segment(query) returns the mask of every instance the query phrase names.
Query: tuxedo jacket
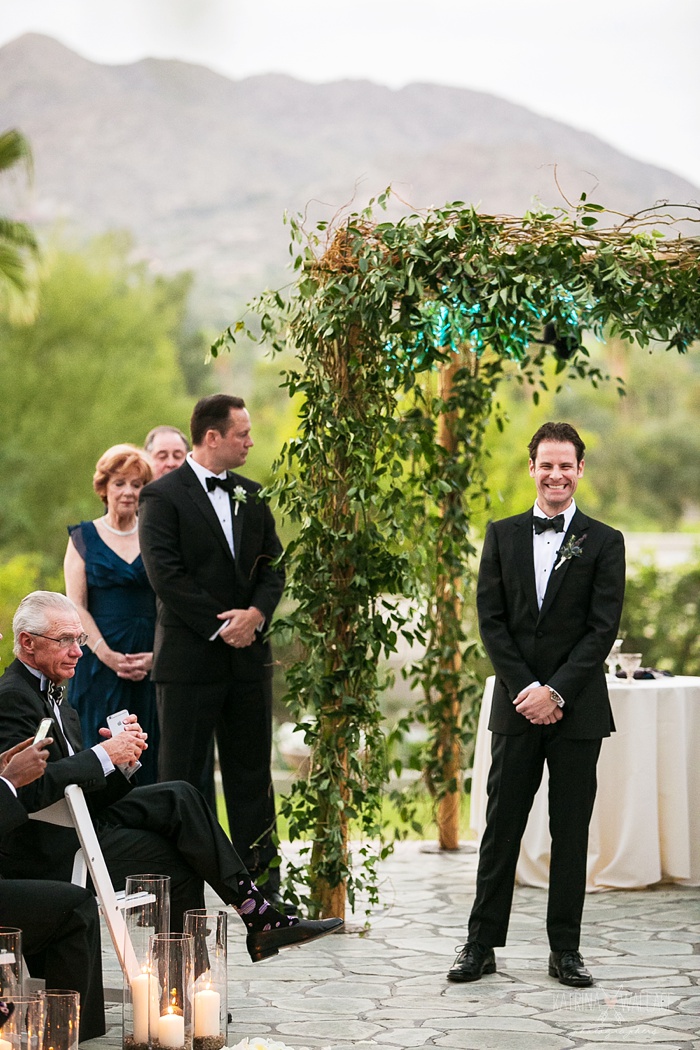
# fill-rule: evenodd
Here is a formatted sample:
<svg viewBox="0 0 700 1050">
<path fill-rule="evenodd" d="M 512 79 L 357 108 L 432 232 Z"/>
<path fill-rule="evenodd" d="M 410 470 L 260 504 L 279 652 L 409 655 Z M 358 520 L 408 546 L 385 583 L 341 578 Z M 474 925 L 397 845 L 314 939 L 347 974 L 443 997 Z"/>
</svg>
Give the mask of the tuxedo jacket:
<svg viewBox="0 0 700 1050">
<path fill-rule="evenodd" d="M 605 660 L 617 636 L 624 597 L 625 571 L 624 539 L 620 532 L 583 514 L 577 507 L 561 547 L 576 539 L 582 553 L 564 561 L 559 554 L 551 573 L 541 609 L 538 609 L 534 568 L 532 511 L 490 524 L 485 537 L 477 588 L 477 605 L 481 635 L 496 675 L 489 729 L 502 734 L 520 734 L 532 728 L 528 720 L 514 709 L 513 699 L 525 687 L 536 681 L 552 686 L 565 700 L 563 715 L 555 730 L 569 738 L 599 738 L 609 735 L 614 726 L 605 677 Z"/>
<path fill-rule="evenodd" d="M 83 750 L 79 716 L 68 703 L 62 703 L 61 714 L 65 736 L 54 722 L 51 732 L 54 741 L 49 747 L 49 759 L 43 776 L 19 789 L 15 805 L 28 813 L 35 812 L 63 798 L 66 785 L 74 783 L 83 787 L 92 816 L 97 817 L 112 803 L 130 791 L 130 784 L 118 769 L 105 777 L 99 758 L 92 750 Z M 0 870 L 5 877 L 32 878 L 51 878 L 70 881 L 74 854 L 80 846 L 74 829 L 34 821 L 24 821 L 13 830 L 3 827 L 0 842 Z M 14 660 L 0 679 L 0 753 L 35 733 L 42 718 L 54 715 L 40 690 L 40 681 L 18 660 Z M 66 737 L 76 753 L 69 757 Z"/>
<path fill-rule="evenodd" d="M 216 614 L 230 609 L 256 607 L 269 623 L 284 587 L 284 570 L 277 562 L 283 552 L 268 505 L 256 497 L 261 485 L 230 471 L 227 475 L 246 492 L 246 501 L 233 503 L 234 559 L 209 497 L 188 462 L 145 487 L 141 492 L 139 518 L 140 548 L 145 567 L 157 597 L 157 611 L 152 678 L 157 682 L 219 682 L 233 679 L 257 681 L 271 674 L 271 654 L 263 632 L 257 632 L 252 645 L 238 650 L 217 639 L 209 641 L 222 625 Z"/>
<path fill-rule="evenodd" d="M 22 804 L 14 794 L 11 789 L 5 781 L 0 780 L 0 837 L 23 823 L 28 819 L 26 811 Z"/>
</svg>

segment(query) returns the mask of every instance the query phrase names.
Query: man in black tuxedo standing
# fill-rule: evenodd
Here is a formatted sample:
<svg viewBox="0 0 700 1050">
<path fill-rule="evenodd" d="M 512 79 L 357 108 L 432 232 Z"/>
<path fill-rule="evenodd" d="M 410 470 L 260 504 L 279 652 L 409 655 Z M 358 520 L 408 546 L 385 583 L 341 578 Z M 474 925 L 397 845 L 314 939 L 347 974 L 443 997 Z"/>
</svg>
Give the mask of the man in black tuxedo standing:
<svg viewBox="0 0 700 1050">
<path fill-rule="evenodd" d="M 250 418 L 243 399 L 219 393 L 199 400 L 190 419 L 193 449 L 182 466 L 142 489 L 138 528 L 143 561 L 158 600 L 153 669 L 160 725 L 159 779 L 183 779 L 207 792 L 202 776 L 212 739 L 216 737 L 230 830 L 234 846 L 255 879 L 267 870 L 266 895 L 279 903 L 279 872 L 274 842 L 275 808 L 271 775 L 272 713 L 272 654 L 264 634 L 282 594 L 285 574 L 279 562 L 282 552 L 270 508 L 256 496 L 261 486 L 232 470 L 243 465 L 252 444 Z"/>
<path fill-rule="evenodd" d="M 48 989 L 68 987 L 80 993 L 80 1042 L 105 1034 L 105 1024 L 99 913 L 93 892 L 84 888 L 52 880 L 0 878 L 0 921 L 4 926 L 21 928 L 23 952 L 30 974 L 44 979 Z M 34 745 L 31 736 L 0 755 L 0 834 L 5 834 L 28 821 L 27 813 L 18 797 L 18 790 L 44 775 L 52 737 Z"/>
<path fill-rule="evenodd" d="M 624 540 L 620 532 L 586 516 L 577 508 L 573 497 L 584 470 L 584 443 L 572 425 L 552 422 L 544 424 L 530 440 L 529 471 L 538 492 L 535 507 L 522 514 L 490 524 L 486 534 L 478 578 L 477 605 L 482 638 L 496 675 L 489 727 L 492 732 L 492 764 L 488 781 L 487 826 L 481 843 L 475 899 L 468 924 L 468 939 L 447 976 L 451 981 L 473 981 L 497 969 L 493 947 L 505 945 L 520 843 L 546 760 L 549 774 L 549 814 L 552 839 L 546 932 L 550 943 L 549 974 L 565 985 L 580 987 L 593 983 L 579 951 L 581 918 L 585 894 L 588 829 L 596 792 L 596 765 L 602 741 L 614 728 L 603 665 L 617 634 L 623 603 L 625 576 Z"/>
</svg>

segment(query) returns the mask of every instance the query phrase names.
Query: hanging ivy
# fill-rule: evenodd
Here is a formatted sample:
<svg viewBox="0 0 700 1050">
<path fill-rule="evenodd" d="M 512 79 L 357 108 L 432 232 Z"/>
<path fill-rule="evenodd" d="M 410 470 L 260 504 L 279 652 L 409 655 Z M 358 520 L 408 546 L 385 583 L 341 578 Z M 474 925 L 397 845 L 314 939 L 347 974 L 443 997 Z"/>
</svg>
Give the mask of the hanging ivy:
<svg viewBox="0 0 700 1050">
<path fill-rule="evenodd" d="M 432 730 L 426 754 L 426 777 L 438 799 L 458 794 L 462 748 L 470 739 L 479 692 L 468 661 L 478 642 L 465 636 L 461 604 L 470 581 L 470 501 L 485 489 L 483 436 L 505 368 L 530 387 L 535 400 L 545 383 L 545 362 L 554 356 L 557 379 L 578 378 L 597 384 L 603 378 L 582 344 L 583 333 L 608 331 L 644 346 L 652 342 L 684 353 L 700 335 L 699 238 L 678 236 L 672 212 L 613 217 L 584 197 L 572 211 L 527 214 L 521 218 L 481 215 L 460 202 L 390 222 L 376 222 L 371 206 L 385 206 L 386 193 L 367 209 L 307 232 L 299 219 L 291 219 L 294 283 L 287 293 L 268 292 L 255 302 L 264 337 L 276 351 L 291 346 L 299 364 L 282 379 L 290 395 L 303 398 L 297 436 L 283 448 L 277 482 L 268 492 L 299 530 L 287 553 L 293 610 L 278 626 L 294 633 L 304 655 L 288 672 L 289 702 L 313 753 L 310 771 L 284 803 L 291 837 L 305 840 L 309 870 L 292 872 L 309 886 L 308 902 L 321 914 L 341 914 L 362 885 L 376 898 L 376 861 L 389 848 L 381 842 L 381 801 L 389 770 L 378 702 L 380 658 L 395 652 L 399 636 L 426 642 L 426 655 L 417 671 L 427 698 L 418 715 Z M 225 331 L 212 349 L 213 354 L 251 334 L 243 320 Z M 349 847 L 350 830 L 359 835 L 362 863 L 354 866 Z M 412 612 L 425 609 L 416 626 Z"/>
</svg>

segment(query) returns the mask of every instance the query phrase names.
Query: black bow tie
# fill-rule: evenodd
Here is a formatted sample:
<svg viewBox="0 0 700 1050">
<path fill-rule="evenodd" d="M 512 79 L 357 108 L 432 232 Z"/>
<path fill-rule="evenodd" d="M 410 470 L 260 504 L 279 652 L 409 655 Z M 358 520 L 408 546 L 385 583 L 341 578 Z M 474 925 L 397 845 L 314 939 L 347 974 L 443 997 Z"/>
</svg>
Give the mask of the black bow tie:
<svg viewBox="0 0 700 1050">
<path fill-rule="evenodd" d="M 60 706 L 63 700 L 64 694 L 63 687 L 51 681 L 47 684 L 46 695 L 49 702 Z"/>
<path fill-rule="evenodd" d="M 221 478 L 213 476 L 206 477 L 206 486 L 208 492 L 213 492 L 218 486 L 230 494 L 232 493 L 235 486 L 233 479 L 227 477 L 225 478 Z"/>
<path fill-rule="evenodd" d="M 537 515 L 533 516 L 533 520 L 536 536 L 550 529 L 558 533 L 564 531 L 564 523 L 565 519 L 563 514 L 558 514 L 551 518 L 544 518 Z"/>
</svg>

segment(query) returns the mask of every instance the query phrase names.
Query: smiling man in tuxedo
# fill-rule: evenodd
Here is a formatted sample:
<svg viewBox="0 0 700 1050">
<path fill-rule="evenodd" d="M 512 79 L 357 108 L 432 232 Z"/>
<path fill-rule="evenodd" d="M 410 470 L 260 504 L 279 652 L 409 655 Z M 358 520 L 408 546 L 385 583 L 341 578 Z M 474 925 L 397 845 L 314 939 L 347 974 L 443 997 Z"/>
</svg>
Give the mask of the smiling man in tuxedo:
<svg viewBox="0 0 700 1050">
<path fill-rule="evenodd" d="M 496 674 L 489 728 L 492 732 L 492 764 L 488 781 L 487 826 L 481 843 L 475 899 L 468 924 L 468 939 L 447 977 L 453 981 L 473 981 L 496 970 L 494 947 L 505 945 L 520 843 L 546 761 L 549 774 L 549 815 L 552 838 L 547 924 L 550 949 L 549 974 L 565 985 L 581 987 L 593 983 L 579 951 L 581 919 L 585 894 L 588 831 L 596 790 L 596 766 L 603 738 L 615 731 L 603 665 L 617 634 L 623 603 L 625 576 L 624 540 L 620 532 L 583 514 L 576 506 L 573 495 L 584 472 L 584 442 L 570 424 L 549 422 L 538 430 L 529 444 L 529 470 L 537 491 L 535 506 L 523 514 L 492 523 L 487 530 L 479 572 L 477 602 L 481 635 Z"/>
<path fill-rule="evenodd" d="M 257 497 L 261 486 L 234 471 L 245 464 L 252 442 L 250 416 L 241 398 L 219 393 L 199 400 L 190 419 L 193 449 L 182 466 L 142 489 L 139 524 L 141 550 L 146 572 L 158 598 L 153 670 L 160 722 L 159 779 L 183 779 L 207 792 L 202 777 L 212 739 L 216 737 L 230 830 L 234 846 L 256 879 L 267 870 L 266 894 L 278 902 L 279 872 L 274 842 L 275 808 L 271 772 L 272 717 L 272 655 L 265 633 L 282 593 L 285 574 L 279 562 L 282 552 L 270 507 Z"/>
</svg>

